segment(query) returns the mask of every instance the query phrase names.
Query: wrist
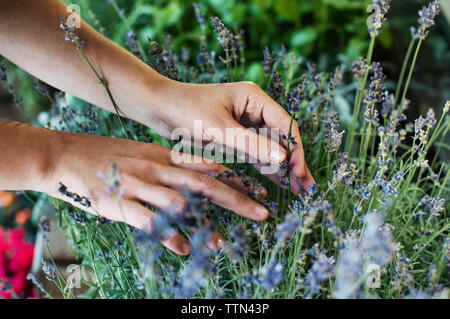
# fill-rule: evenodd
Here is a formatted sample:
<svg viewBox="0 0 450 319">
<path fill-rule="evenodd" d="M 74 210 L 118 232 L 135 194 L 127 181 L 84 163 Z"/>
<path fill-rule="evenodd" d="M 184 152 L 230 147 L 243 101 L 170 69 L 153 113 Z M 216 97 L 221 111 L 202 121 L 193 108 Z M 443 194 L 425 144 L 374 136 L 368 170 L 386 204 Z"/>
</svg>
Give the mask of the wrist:
<svg viewBox="0 0 450 319">
<path fill-rule="evenodd" d="M 54 149 L 57 147 L 55 141 L 56 133 L 52 131 L 16 122 L 4 121 L 0 120 L 0 136 L 2 136 L 0 143 L 1 152 L 0 153 L 0 189 L 15 190 L 29 190 L 42 192 L 46 192 L 48 188 L 48 182 L 54 168 L 56 158 Z"/>
<path fill-rule="evenodd" d="M 133 120 L 139 122 L 152 128 L 165 118 L 163 110 L 166 106 L 167 95 L 173 94 L 175 89 L 180 83 L 164 76 L 160 74 L 146 65 L 133 73 L 133 79 L 128 79 L 130 85 L 125 87 L 122 85 L 120 89 L 121 94 L 116 101 L 124 116 Z"/>
<path fill-rule="evenodd" d="M 40 128 L 33 127 L 35 130 L 36 150 L 32 150 L 30 151 L 36 155 L 31 156 L 35 158 L 32 170 L 35 172 L 31 175 L 30 186 L 30 190 L 47 193 L 48 194 L 54 194 L 57 186 L 56 175 L 61 157 L 61 156 L 64 151 L 64 146 L 61 140 L 61 132 Z M 36 134 L 38 129 L 40 134 Z"/>
<path fill-rule="evenodd" d="M 128 117 L 133 120 L 141 123 L 153 129 L 161 135 L 168 138 L 167 131 L 173 119 L 183 111 L 180 108 L 181 105 L 186 105 L 187 99 L 182 97 L 185 91 L 186 83 L 176 81 L 163 76 L 158 73 L 158 75 L 151 74 L 144 79 L 140 79 L 140 87 L 139 92 L 130 96 L 134 101 L 128 109 Z"/>
</svg>

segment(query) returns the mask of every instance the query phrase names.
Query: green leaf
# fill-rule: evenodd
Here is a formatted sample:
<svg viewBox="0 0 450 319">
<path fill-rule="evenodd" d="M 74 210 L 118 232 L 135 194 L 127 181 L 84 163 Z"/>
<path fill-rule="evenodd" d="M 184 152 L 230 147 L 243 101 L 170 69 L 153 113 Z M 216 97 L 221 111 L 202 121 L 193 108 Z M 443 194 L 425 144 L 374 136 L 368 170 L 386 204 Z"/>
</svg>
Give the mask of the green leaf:
<svg viewBox="0 0 450 319">
<path fill-rule="evenodd" d="M 289 21 L 296 21 L 300 19 L 301 14 L 301 10 L 299 10 L 299 2 L 294 0 L 277 0 L 275 3 L 275 10 L 280 16 Z"/>
<path fill-rule="evenodd" d="M 291 39 L 290 43 L 293 48 L 298 48 L 310 43 L 314 42 L 317 38 L 318 36 L 318 32 L 315 28 L 311 27 L 310 27 L 294 32 L 291 38 Z"/>
<path fill-rule="evenodd" d="M 251 64 L 250 64 L 247 69 L 245 75 L 245 79 L 257 83 L 262 83 L 262 82 L 264 78 L 264 71 L 262 66 L 260 62 L 255 62 Z"/>
</svg>

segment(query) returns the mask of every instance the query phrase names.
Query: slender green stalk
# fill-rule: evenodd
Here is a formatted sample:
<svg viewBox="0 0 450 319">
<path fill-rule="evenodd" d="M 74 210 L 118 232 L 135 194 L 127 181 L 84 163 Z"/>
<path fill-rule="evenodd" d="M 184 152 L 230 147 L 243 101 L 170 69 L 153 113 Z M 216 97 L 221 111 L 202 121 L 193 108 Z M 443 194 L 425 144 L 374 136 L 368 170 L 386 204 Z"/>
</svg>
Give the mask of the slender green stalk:
<svg viewBox="0 0 450 319">
<path fill-rule="evenodd" d="M 395 101 L 394 105 L 396 106 L 398 102 L 400 91 L 403 83 L 404 77 L 406 70 L 412 51 L 413 48 L 416 41 L 417 40 L 413 37 L 411 40 L 404 59 L 402 65 L 401 71 L 399 77 L 396 88 L 395 97 Z"/>
<path fill-rule="evenodd" d="M 77 50 L 79 50 L 82 55 L 82 56 L 89 66 L 97 78 L 100 84 L 103 86 L 107 93 L 109 98 L 113 105 L 118 120 L 122 128 L 124 133 L 127 138 L 130 138 L 121 118 L 119 114 L 119 110 L 117 105 L 113 98 L 108 86 L 104 79 L 100 76 L 90 61 L 84 53 L 81 47 Z"/>
<path fill-rule="evenodd" d="M 136 297 L 134 290 L 132 289 L 132 285 L 129 280 L 121 264 L 120 260 L 117 259 L 117 257 L 112 250 L 109 245 L 107 241 L 97 234 L 97 230 L 95 229 L 90 229 L 90 227 L 86 225 L 86 228 L 90 231 L 92 235 L 94 235 L 102 241 L 111 252 L 111 254 L 115 260 L 118 265 L 118 267 L 122 273 L 122 274 L 125 279 L 132 294 L 135 299 Z M 90 241 L 89 243 L 93 250 L 92 242 Z M 93 262 L 95 265 L 95 261 L 93 258 Z M 95 256 L 91 257 L 94 258 Z"/>
<path fill-rule="evenodd" d="M 230 83 L 232 82 L 231 69 L 229 58 L 230 58 L 229 53 L 229 51 L 227 50 L 225 50 L 226 58 L 226 65 L 228 77 L 228 82 Z"/>
<path fill-rule="evenodd" d="M 414 55 L 409 71 L 408 75 L 403 92 L 400 102 L 401 104 L 404 103 L 406 96 L 410 83 L 415 66 L 417 60 L 418 54 L 420 50 L 423 40 L 424 39 L 420 38 L 417 45 Z"/>
<path fill-rule="evenodd" d="M 89 250 L 95 277 L 97 282 L 99 286 L 100 291 L 100 295 L 104 300 L 107 296 L 107 295 L 103 286 L 102 279 L 98 270 L 96 263 L 95 250 L 94 250 L 92 237 L 88 236 Z"/>
<path fill-rule="evenodd" d="M 348 140 L 348 146 L 345 151 L 350 152 L 352 147 L 356 128 L 356 125 L 359 118 L 359 115 L 365 88 L 367 81 L 370 68 L 366 72 L 363 80 L 358 87 L 355 98 L 355 104 L 352 123 L 350 130 L 350 136 Z M 371 64 L 374 47 L 375 42 L 375 38 L 372 36 L 369 46 L 366 58 L 368 65 Z"/>
</svg>

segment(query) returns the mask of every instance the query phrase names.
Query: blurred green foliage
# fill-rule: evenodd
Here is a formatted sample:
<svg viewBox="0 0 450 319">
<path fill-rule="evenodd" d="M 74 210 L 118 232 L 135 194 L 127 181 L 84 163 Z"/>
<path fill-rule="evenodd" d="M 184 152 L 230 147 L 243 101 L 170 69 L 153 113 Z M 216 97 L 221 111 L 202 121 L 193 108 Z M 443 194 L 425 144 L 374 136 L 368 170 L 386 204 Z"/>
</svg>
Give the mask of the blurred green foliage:
<svg viewBox="0 0 450 319">
<path fill-rule="evenodd" d="M 235 0 L 173 1 L 162 0 L 146 1 L 142 0 L 134 1 L 125 0 L 107 1 L 70 0 L 66 3 L 74 3 L 80 6 L 82 16 L 90 23 L 105 28 L 115 42 L 122 43 L 125 35 L 130 29 L 134 30 L 144 42 L 150 37 L 160 41 L 168 34 L 172 35 L 175 48 L 188 47 L 193 49 L 198 47 L 198 26 L 192 6 L 194 2 L 202 3 L 205 10 L 206 17 L 219 16 L 225 24 L 232 28 L 245 31 L 247 59 L 252 62 L 261 60 L 261 50 L 266 46 L 277 48 L 284 44 L 297 54 L 311 58 L 320 55 L 324 62 L 335 63 L 338 56 L 344 63 L 357 58 L 367 47 L 367 33 L 365 25 L 365 11 L 370 1 L 334 0 L 301 1 L 297 0 L 255 0 L 239 1 Z M 216 39 L 212 36 L 208 36 L 209 44 L 214 44 Z M 123 19 L 120 19 L 121 14 L 119 10 L 123 10 Z M 346 55 L 339 55 L 342 51 Z"/>
<path fill-rule="evenodd" d="M 180 52 L 182 48 L 191 48 L 191 59 L 195 59 L 199 46 L 199 35 L 202 31 L 195 17 L 193 2 L 201 3 L 206 17 L 206 36 L 208 47 L 220 52 L 220 48 L 213 33 L 209 18 L 218 15 L 228 27 L 236 31 L 243 30 L 246 48 L 246 79 L 261 83 L 263 79 L 263 72 L 260 62 L 262 58 L 262 51 L 265 46 L 277 51 L 284 45 L 298 56 L 318 64 L 318 69 L 329 69 L 338 64 L 348 64 L 364 55 L 367 49 L 369 35 L 367 31 L 366 21 L 368 16 L 367 7 L 372 0 L 195 0 L 63 0 L 68 4 L 78 4 L 83 19 L 117 43 L 125 47 L 124 37 L 131 29 L 137 34 L 145 50 L 149 49 L 147 37 L 163 43 L 166 36 L 170 35 L 174 50 Z M 423 48 L 420 59 L 417 64 L 410 98 L 419 100 L 418 105 L 423 105 L 423 109 L 434 106 L 442 107 L 445 100 L 450 98 L 450 49 L 450 30 L 448 20 L 449 15 L 443 10 Z M 375 50 L 375 59 L 383 64 L 389 80 L 396 81 L 410 38 L 410 27 L 417 24 L 417 12 L 422 6 L 427 4 L 428 0 L 409 0 L 407 1 L 392 1 L 392 6 Z M 19 71 L 17 81 L 20 92 L 24 97 L 24 104 L 42 106 L 42 99 L 38 94 L 34 94 L 30 81 L 23 81 L 24 73 Z M 34 98 L 39 103 L 31 103 Z"/>
<path fill-rule="evenodd" d="M 246 48 L 246 79 L 261 83 L 264 74 L 261 65 L 263 47 L 268 46 L 274 50 L 279 50 L 283 44 L 289 51 L 310 61 L 317 63 L 319 69 L 329 69 L 338 64 L 347 65 L 365 55 L 369 41 L 366 21 L 371 12 L 367 9 L 372 0 L 162 0 L 108 0 L 100 1 L 78 0 L 64 0 L 68 3 L 74 3 L 80 6 L 82 17 L 99 30 L 104 28 L 106 35 L 111 35 L 112 40 L 124 46 L 124 37 L 128 31 L 133 30 L 144 44 L 149 37 L 163 44 L 165 36 L 170 35 L 174 49 L 179 52 L 183 47 L 191 49 L 193 59 L 198 52 L 200 27 L 195 17 L 193 3 L 201 3 L 206 17 L 206 31 L 208 47 L 220 52 L 209 18 L 218 15 L 226 25 L 236 31 L 243 30 Z M 417 64 L 410 98 L 419 100 L 417 105 L 422 105 L 418 110 L 414 110 L 415 114 L 430 107 L 437 106 L 441 108 L 446 100 L 450 98 L 450 32 L 448 16 L 445 10 L 439 15 L 423 50 L 421 58 Z M 418 10 L 429 2 L 428 0 L 391 1 L 391 9 L 375 50 L 375 59 L 383 64 L 389 80 L 396 82 L 410 38 L 410 26 L 417 26 Z"/>
<path fill-rule="evenodd" d="M 80 6 L 82 17 L 99 30 L 104 28 L 106 35 L 111 35 L 115 42 L 124 45 L 124 37 L 129 30 L 136 32 L 142 43 L 146 43 L 148 37 L 163 43 L 165 36 L 171 35 L 175 50 L 179 50 L 183 47 L 190 48 L 194 58 L 198 50 L 198 33 L 200 29 L 193 10 L 193 3 L 197 2 L 202 4 L 207 20 L 207 35 L 208 47 L 220 50 L 211 31 L 209 17 L 219 16 L 226 25 L 236 30 L 243 30 L 246 44 L 247 79 L 258 82 L 262 81 L 262 69 L 260 63 L 262 56 L 262 49 L 266 46 L 276 50 L 283 45 L 287 46 L 289 51 L 317 63 L 320 69 L 329 68 L 337 64 L 348 64 L 365 54 L 368 44 L 368 36 L 366 22 L 369 13 L 367 9 L 372 0 L 135 0 L 108 0 L 100 1 L 78 0 L 66 0 L 67 3 L 74 3 Z M 407 1 L 393 1 L 391 10 L 379 40 L 381 47 L 376 48 L 375 58 L 383 62 L 387 60 L 395 62 L 385 66 L 389 77 L 395 81 L 410 38 L 410 26 L 416 25 L 418 16 L 417 12 L 422 6 L 427 4 L 428 0 L 409 0 Z M 444 11 L 437 19 L 436 25 L 424 49 L 423 56 L 417 67 L 418 71 L 425 70 L 434 77 L 434 81 L 427 81 L 439 92 L 447 95 L 433 101 L 437 105 L 449 97 L 447 92 L 450 82 L 449 68 L 450 62 L 450 33 L 449 24 Z M 412 87 L 420 88 L 422 80 L 428 80 L 424 74 L 417 77 Z"/>
</svg>

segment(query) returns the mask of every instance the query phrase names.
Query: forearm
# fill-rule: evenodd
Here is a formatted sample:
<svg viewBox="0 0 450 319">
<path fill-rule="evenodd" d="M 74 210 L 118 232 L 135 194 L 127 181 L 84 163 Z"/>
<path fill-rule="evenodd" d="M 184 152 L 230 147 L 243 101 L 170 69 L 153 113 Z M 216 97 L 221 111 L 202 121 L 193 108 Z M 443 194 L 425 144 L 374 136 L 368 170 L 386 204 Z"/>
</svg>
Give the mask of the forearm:
<svg viewBox="0 0 450 319">
<path fill-rule="evenodd" d="M 55 132 L 49 130 L 28 125 L 22 123 L 0 120 L 0 190 L 23 190 L 48 191 L 46 183 L 48 175 L 52 172 L 54 165 L 54 159 L 57 155 L 58 145 Z"/>
<path fill-rule="evenodd" d="M 64 40 L 64 32 L 59 27 L 59 17 L 68 15 L 65 4 L 58 0 L 24 0 L 12 1 L 0 0 L 0 54 L 12 61 L 31 74 L 51 85 L 93 104 L 114 112 L 114 108 L 106 92 L 80 53 L 72 43 Z M 101 35 L 83 21 L 81 27 L 78 31 L 84 44 L 83 50 L 101 77 L 105 80 L 122 115 L 143 122 L 148 125 L 157 124 L 150 121 L 149 110 L 155 110 L 155 121 L 158 116 L 158 109 L 161 105 L 163 93 L 172 82 L 155 71 L 126 50 Z"/>
</svg>

